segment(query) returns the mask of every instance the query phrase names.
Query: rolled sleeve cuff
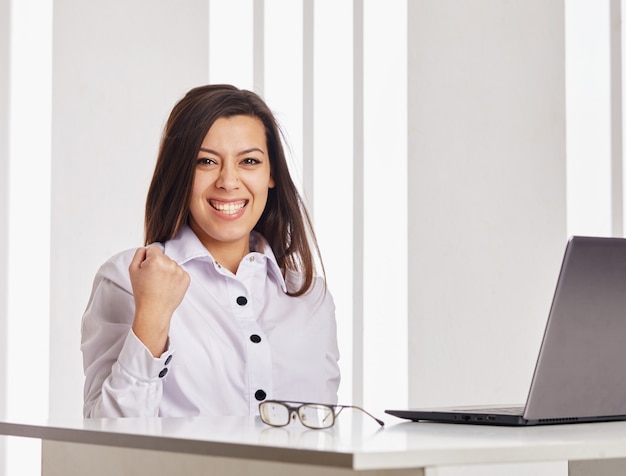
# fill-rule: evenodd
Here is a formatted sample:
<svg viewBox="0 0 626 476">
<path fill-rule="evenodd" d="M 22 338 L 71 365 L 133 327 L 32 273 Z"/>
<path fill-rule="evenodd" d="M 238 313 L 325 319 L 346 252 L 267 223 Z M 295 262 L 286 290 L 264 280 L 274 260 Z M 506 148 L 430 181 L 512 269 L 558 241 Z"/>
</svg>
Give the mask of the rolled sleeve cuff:
<svg viewBox="0 0 626 476">
<path fill-rule="evenodd" d="M 166 351 L 158 358 L 153 357 L 151 353 L 141 341 L 137 337 L 131 329 L 128 333 L 118 358 L 118 362 L 122 371 L 134 379 L 138 381 L 150 382 L 164 378 L 169 371 L 174 351 L 169 344 L 169 339 L 166 347 Z"/>
</svg>

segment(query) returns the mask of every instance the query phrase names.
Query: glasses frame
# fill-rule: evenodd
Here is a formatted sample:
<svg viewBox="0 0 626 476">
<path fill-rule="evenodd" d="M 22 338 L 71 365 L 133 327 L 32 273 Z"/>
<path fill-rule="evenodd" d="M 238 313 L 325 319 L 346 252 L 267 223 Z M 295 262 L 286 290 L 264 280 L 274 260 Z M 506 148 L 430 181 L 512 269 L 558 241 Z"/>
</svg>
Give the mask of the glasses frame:
<svg viewBox="0 0 626 476">
<path fill-rule="evenodd" d="M 355 409 L 364 413 L 376 421 L 381 427 L 385 425 L 384 421 L 380 420 L 364 409 L 358 406 L 351 405 L 329 404 L 323 404 L 311 402 L 302 402 L 286 400 L 266 400 L 259 403 L 259 412 L 262 422 L 270 426 L 279 428 L 289 425 L 296 415 L 301 424 L 310 429 L 327 429 L 333 427 L 337 418 L 344 409 Z M 307 406 L 314 406 L 327 408 L 332 416 L 332 423 L 327 426 L 312 426 L 306 423 L 301 417 L 300 410 Z M 264 420 L 262 407 L 269 404 L 276 404 L 281 405 L 287 409 L 288 415 L 286 423 L 282 424 L 274 424 Z"/>
</svg>

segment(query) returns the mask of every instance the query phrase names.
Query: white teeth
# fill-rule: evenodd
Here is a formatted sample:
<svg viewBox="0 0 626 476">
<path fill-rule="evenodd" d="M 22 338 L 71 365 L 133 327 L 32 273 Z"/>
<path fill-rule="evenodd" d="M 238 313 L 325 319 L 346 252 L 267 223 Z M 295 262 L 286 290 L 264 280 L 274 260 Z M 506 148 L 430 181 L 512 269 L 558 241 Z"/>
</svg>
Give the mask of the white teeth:
<svg viewBox="0 0 626 476">
<path fill-rule="evenodd" d="M 246 201 L 232 202 L 226 203 L 222 202 L 218 202 L 210 201 L 212 207 L 221 212 L 227 214 L 234 214 L 240 210 L 246 205 Z"/>
</svg>

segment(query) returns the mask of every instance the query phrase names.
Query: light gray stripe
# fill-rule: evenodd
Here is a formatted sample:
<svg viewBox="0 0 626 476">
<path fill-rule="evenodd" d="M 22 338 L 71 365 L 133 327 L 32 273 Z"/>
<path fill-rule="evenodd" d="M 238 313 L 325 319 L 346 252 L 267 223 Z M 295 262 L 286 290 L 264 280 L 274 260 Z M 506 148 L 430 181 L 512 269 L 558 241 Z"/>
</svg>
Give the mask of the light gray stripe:
<svg viewBox="0 0 626 476">
<path fill-rule="evenodd" d="M 613 236 L 622 236 L 624 231 L 623 220 L 623 173 L 622 110 L 622 78 L 621 11 L 621 0 L 610 0 L 610 86 L 611 122 L 611 218 Z"/>
<path fill-rule="evenodd" d="M 264 16 L 265 10 L 264 0 L 254 0 L 253 5 L 253 77 L 254 91 L 258 94 L 264 96 L 265 76 L 264 72 L 265 62 L 264 52 L 265 50 L 265 31 L 264 26 L 265 20 Z"/>
<path fill-rule="evenodd" d="M 353 394 L 352 398 L 355 405 L 363 406 L 364 392 L 363 382 L 364 378 L 363 360 L 364 346 L 363 342 L 364 334 L 364 306 L 363 302 L 364 294 L 364 137 L 364 87 L 363 83 L 364 65 L 364 47 L 363 0 L 353 0 L 353 7 L 353 172 Z"/>
<path fill-rule="evenodd" d="M 314 0 L 304 0 L 303 3 L 303 173 L 303 189 L 307 207 L 313 221 L 314 219 L 314 168 L 313 164 L 314 154 Z"/>
</svg>

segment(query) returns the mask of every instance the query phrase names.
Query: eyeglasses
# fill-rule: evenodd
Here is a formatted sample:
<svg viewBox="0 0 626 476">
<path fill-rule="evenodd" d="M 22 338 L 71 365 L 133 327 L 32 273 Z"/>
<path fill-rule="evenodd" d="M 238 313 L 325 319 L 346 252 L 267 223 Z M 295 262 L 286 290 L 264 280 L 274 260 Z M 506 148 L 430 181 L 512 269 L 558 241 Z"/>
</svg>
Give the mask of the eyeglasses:
<svg viewBox="0 0 626 476">
<path fill-rule="evenodd" d="M 268 425 L 276 427 L 282 427 L 288 425 L 292 419 L 295 420 L 296 414 L 304 426 L 311 429 L 324 429 L 332 427 L 336 419 L 344 408 L 358 409 L 375 420 L 379 425 L 384 426 L 384 422 L 375 417 L 362 408 L 357 406 L 343 405 L 334 405 L 300 402 L 272 400 L 268 400 L 259 403 L 259 409 L 261 420 Z"/>
</svg>

